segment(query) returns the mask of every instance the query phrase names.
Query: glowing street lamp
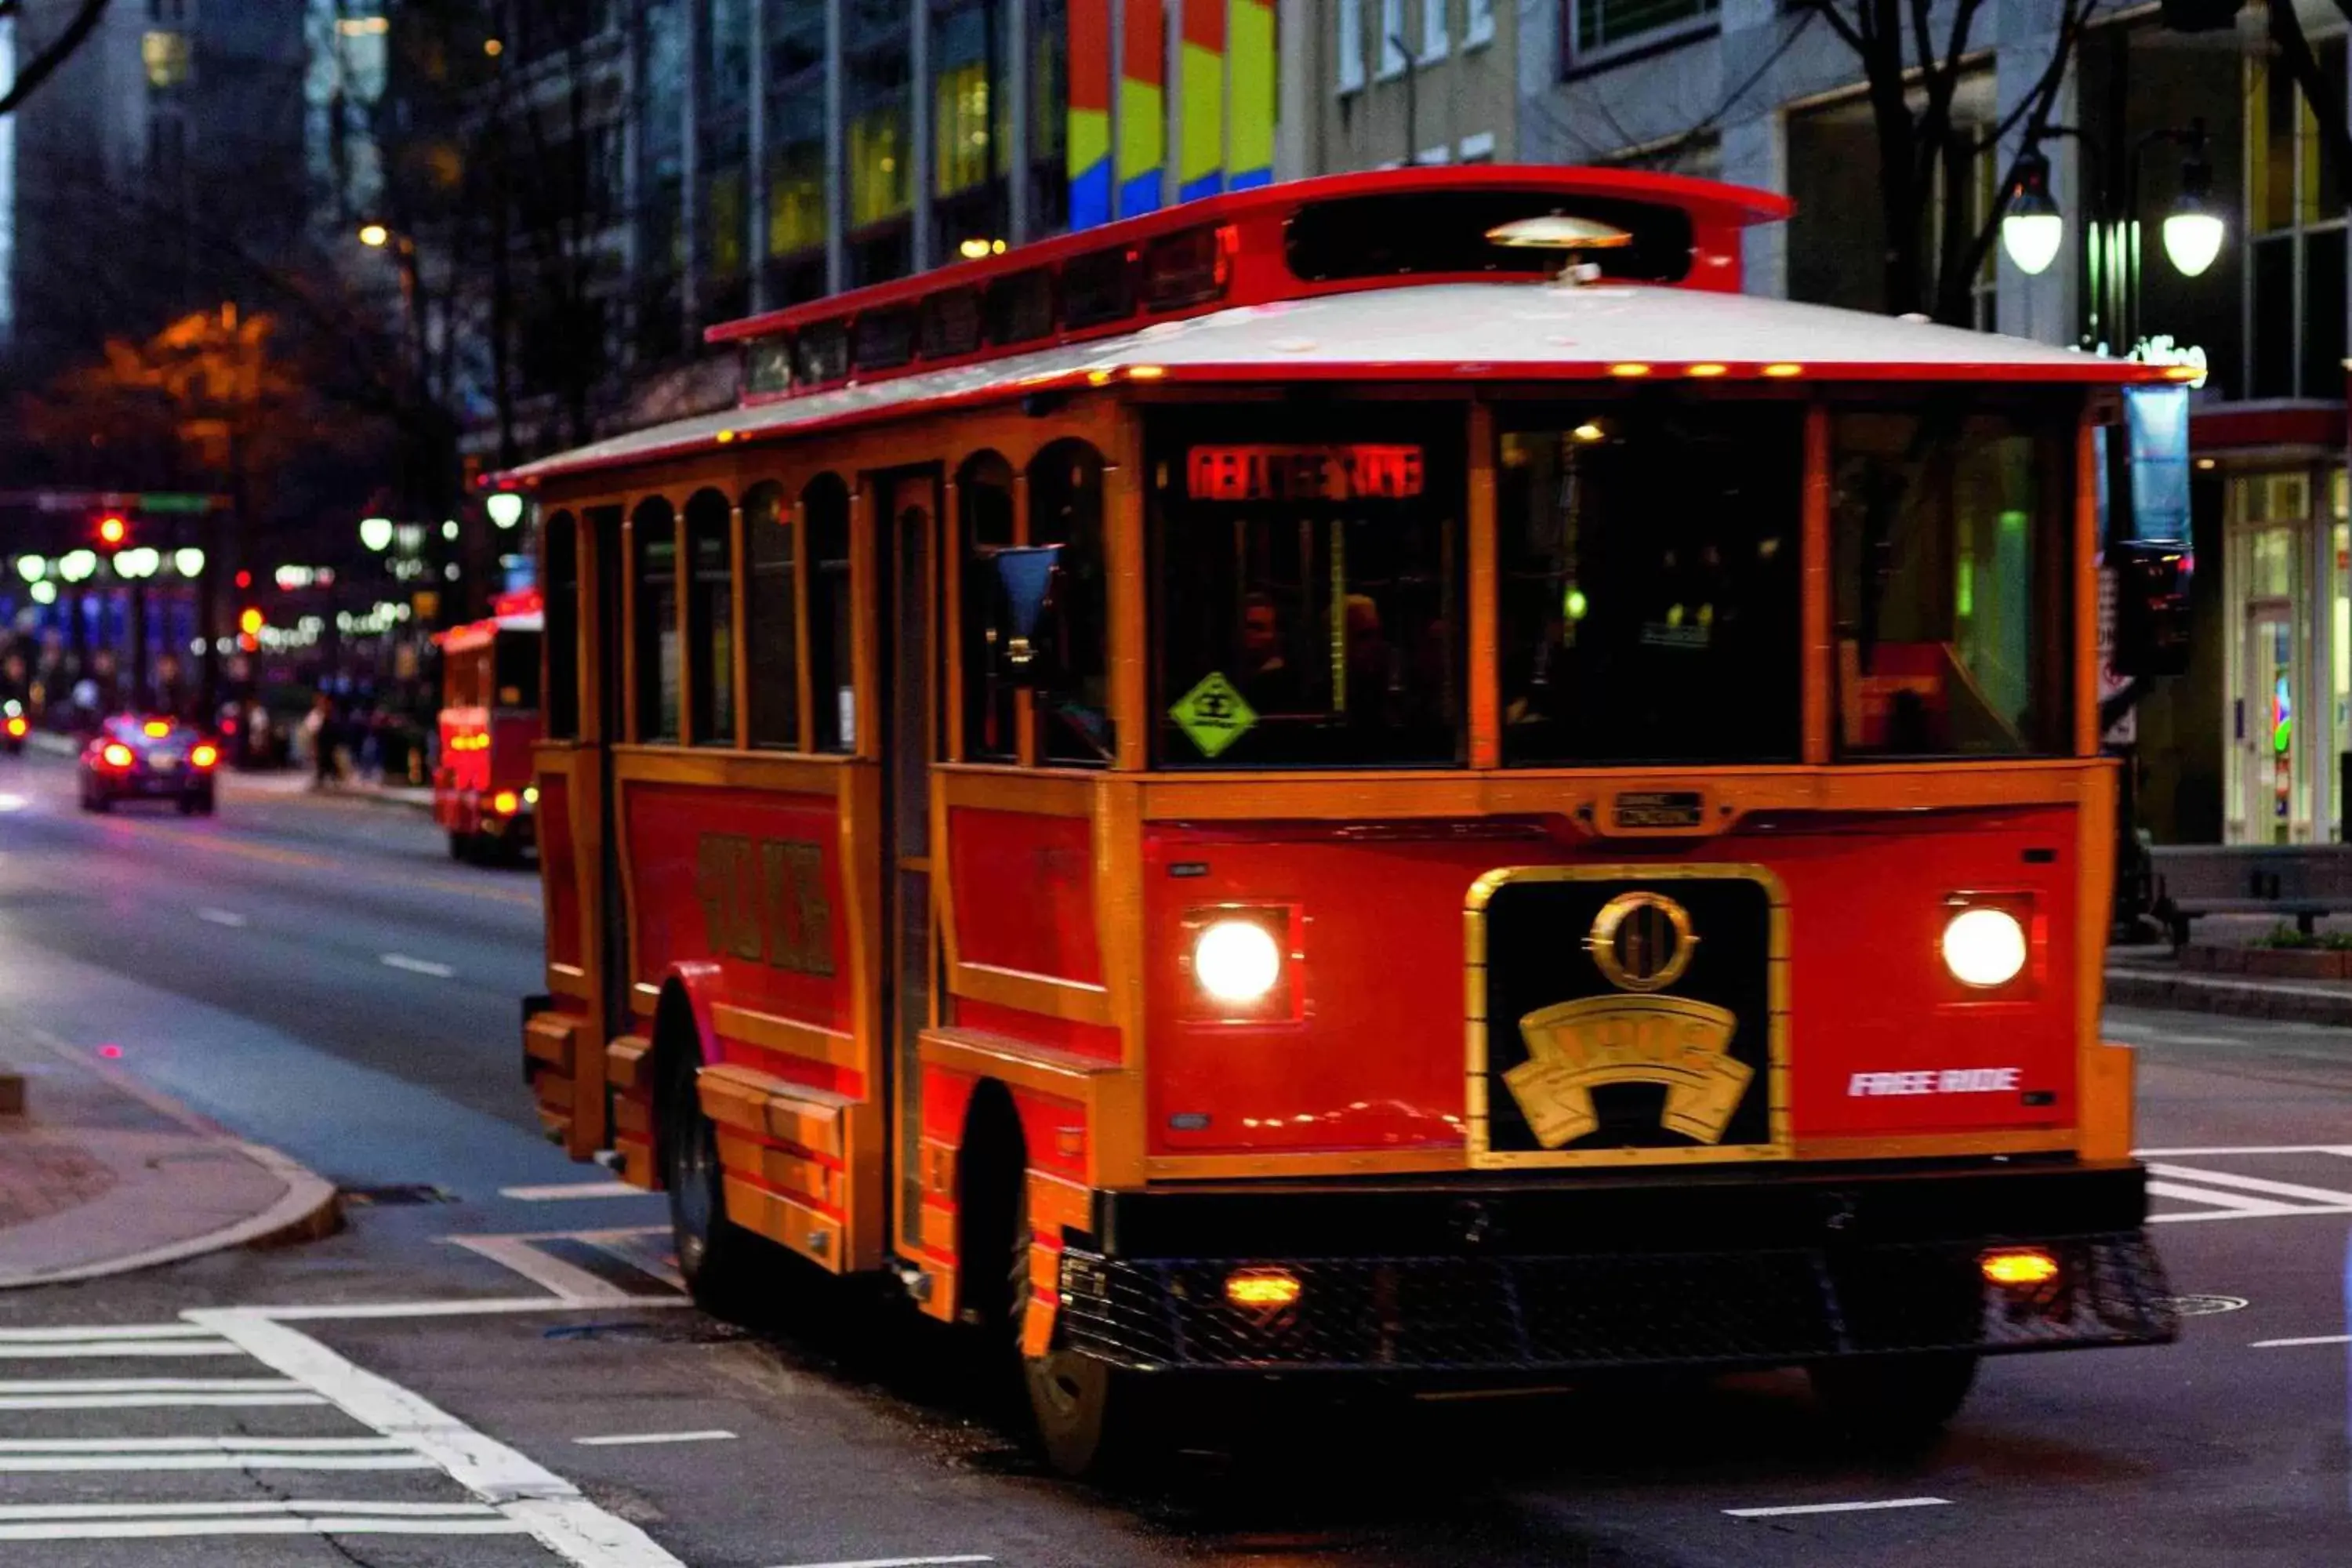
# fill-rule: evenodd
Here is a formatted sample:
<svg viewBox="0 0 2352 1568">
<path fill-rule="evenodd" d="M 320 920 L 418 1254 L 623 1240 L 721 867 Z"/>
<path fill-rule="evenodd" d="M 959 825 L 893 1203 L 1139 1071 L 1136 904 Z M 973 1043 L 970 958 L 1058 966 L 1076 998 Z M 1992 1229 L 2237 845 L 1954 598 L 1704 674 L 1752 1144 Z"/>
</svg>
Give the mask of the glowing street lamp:
<svg viewBox="0 0 2352 1568">
<path fill-rule="evenodd" d="M 2014 265 L 2029 276 L 2038 276 L 2049 268 L 2063 244 L 2065 220 L 2049 190 L 2050 165 L 2047 157 L 2032 148 L 2019 156 L 2010 192 L 2008 209 L 2001 219 L 2000 236 L 2003 247 Z"/>
<path fill-rule="evenodd" d="M 392 521 L 384 517 L 371 517 L 362 520 L 359 528 L 361 541 L 365 549 L 381 553 L 392 544 L 394 530 Z"/>
<path fill-rule="evenodd" d="M 2211 165 L 2203 154 L 2203 132 L 2200 124 L 2193 132 L 2196 140 L 2181 171 L 2179 192 L 2173 208 L 2161 224 L 2162 241 L 2168 259 L 2182 276 L 2193 279 L 2201 275 L 2214 263 L 2226 235 L 2226 223 L 2210 204 Z"/>
<path fill-rule="evenodd" d="M 184 577 L 194 578 L 203 574 L 206 560 L 204 550 L 194 547 L 181 547 L 173 552 L 173 563 L 176 571 Z"/>
<path fill-rule="evenodd" d="M 362 225 L 359 229 L 357 237 L 362 244 L 371 248 L 381 248 L 388 244 L 392 237 L 388 226 L 379 222 L 371 222 Z"/>
<path fill-rule="evenodd" d="M 500 530 L 509 530 L 517 526 L 526 508 L 526 502 L 521 495 L 511 492 L 497 492 L 488 497 L 485 502 L 485 509 L 493 524 Z"/>
</svg>

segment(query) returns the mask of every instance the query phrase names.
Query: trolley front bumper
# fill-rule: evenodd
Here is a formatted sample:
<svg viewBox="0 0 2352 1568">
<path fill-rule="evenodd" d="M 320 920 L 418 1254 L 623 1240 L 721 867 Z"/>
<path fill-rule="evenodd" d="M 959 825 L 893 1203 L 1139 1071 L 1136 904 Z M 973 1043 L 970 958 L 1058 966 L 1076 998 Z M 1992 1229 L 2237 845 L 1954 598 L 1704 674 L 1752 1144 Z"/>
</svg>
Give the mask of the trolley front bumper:
<svg viewBox="0 0 2352 1568">
<path fill-rule="evenodd" d="M 1763 1367 L 1912 1352 L 2001 1352 L 2168 1342 L 2178 1329 L 2162 1268 L 2145 1235 L 2143 1178 L 2137 1168 L 2066 1166 L 1793 1173 L 1788 1167 L 1739 1180 L 1602 1181 L 1566 1185 L 1451 1182 L 1370 1190 L 1293 1189 L 1101 1194 L 1096 1237 L 1068 1236 L 1061 1270 L 1060 1343 L 1136 1369 L 1504 1377 L 1664 1367 Z M 2058 1260 L 2057 1279 L 2032 1289 L 1989 1284 L 1979 1263 L 1987 1247 L 2039 1246 Z M 1236 1270 L 1295 1281 L 1295 1300 L 1236 1305 L 1226 1289 Z M 1220 1214 L 1245 1222 L 1246 1248 L 1209 1245 Z M 1291 1246 L 1265 1245 L 1298 1226 Z M 1308 1234 L 1319 1209 L 1325 1234 Z"/>
</svg>

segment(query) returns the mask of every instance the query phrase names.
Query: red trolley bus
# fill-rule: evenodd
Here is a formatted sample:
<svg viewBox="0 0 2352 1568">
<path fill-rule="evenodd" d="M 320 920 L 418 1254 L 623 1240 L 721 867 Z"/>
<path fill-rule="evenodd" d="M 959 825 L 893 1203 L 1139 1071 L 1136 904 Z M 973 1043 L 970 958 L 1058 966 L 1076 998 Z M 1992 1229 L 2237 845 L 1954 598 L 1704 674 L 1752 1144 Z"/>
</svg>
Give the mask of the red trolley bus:
<svg viewBox="0 0 2352 1568">
<path fill-rule="evenodd" d="M 451 857 L 460 860 L 486 860 L 518 856 L 531 844 L 538 791 L 533 780 L 532 751 L 541 733 L 539 697 L 542 670 L 542 616 L 536 594 L 508 596 L 493 616 L 439 634 L 445 700 L 438 716 L 440 760 L 434 775 L 434 817 L 447 833 Z"/>
<path fill-rule="evenodd" d="M 1037 1422 L 1055 1462 L 1082 1470 L 1150 1429 L 1153 1388 L 1275 1373 L 1504 1382 L 1611 1367 L 1800 1365 L 1857 1426 L 1916 1433 L 1949 1416 L 1984 1353 L 2164 1342 L 2175 1332 L 2131 1152 L 2131 1057 L 2097 1036 L 2115 794 L 2095 713 L 2095 436 L 2125 384 L 2168 373 L 1990 336 L 1742 295 L 1741 233 L 1787 213 L 1772 195 L 1608 170 L 1494 168 L 1337 177 L 1230 195 L 713 331 L 745 353 L 743 405 L 599 443 L 502 477 L 539 505 L 547 595 L 547 737 L 538 751 L 548 991 L 525 1004 L 525 1067 L 551 1134 L 669 1194 L 682 1269 L 706 1303 L 769 1289 L 764 1239 L 818 1270 L 892 1279 L 928 1314 L 975 1323 L 1025 1357 Z"/>
</svg>

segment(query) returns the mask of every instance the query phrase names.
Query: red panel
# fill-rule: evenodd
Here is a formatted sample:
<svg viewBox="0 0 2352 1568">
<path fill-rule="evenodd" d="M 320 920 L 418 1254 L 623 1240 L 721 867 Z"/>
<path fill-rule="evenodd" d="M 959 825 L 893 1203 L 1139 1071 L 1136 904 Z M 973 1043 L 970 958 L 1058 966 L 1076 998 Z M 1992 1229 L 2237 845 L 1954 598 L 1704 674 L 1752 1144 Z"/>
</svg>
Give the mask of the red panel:
<svg viewBox="0 0 2352 1568">
<path fill-rule="evenodd" d="M 541 879 L 547 889 L 547 952 L 550 962 L 581 967 L 579 865 L 571 823 L 568 779 L 557 774 L 541 782 L 536 828 Z"/>
<path fill-rule="evenodd" d="M 950 813 L 950 839 L 961 961 L 1096 984 L 1101 983 L 1101 963 L 1095 921 L 1091 821 L 1085 817 L 1056 816 L 961 807 Z"/>
<path fill-rule="evenodd" d="M 542 732 L 541 715 L 533 711 L 505 714 L 493 720 L 489 731 L 491 743 L 486 753 L 476 753 L 487 757 L 488 787 L 520 789 L 533 781 L 533 750 Z"/>
<path fill-rule="evenodd" d="M 1563 823 L 1498 842 L 1493 823 L 1154 831 L 1147 840 L 1145 871 L 1151 951 L 1147 954 L 1152 1147 L 1165 1152 L 1443 1147 L 1460 1143 L 1465 1065 L 1463 906 L 1476 877 L 1501 865 L 1628 859 L 1626 847 L 1573 840 Z M 2074 1114 L 2075 838 L 2070 808 L 2039 807 L 1900 817 L 1787 818 L 1763 831 L 1639 852 L 1644 859 L 1763 863 L 1783 880 L 1790 904 L 1792 1124 L 1798 1138 L 2069 1126 Z M 1260 1024 L 1188 1022 L 1181 952 L 1187 913 L 1223 903 L 1296 905 L 1303 995 L 1297 1021 Z M 1965 992 L 1945 973 L 1936 944 L 1955 891 L 2029 900 L 2036 913 L 2032 978 L 2021 999 L 1987 1003 Z M 2015 1068 L 2018 1093 L 1854 1094 L 1854 1075 Z M 2026 1106 L 2023 1092 L 2048 1093 L 2048 1105 Z"/>
<path fill-rule="evenodd" d="M 854 1025 L 836 804 L 831 796 L 630 782 L 623 789 L 639 980 L 658 984 L 677 963 L 696 962 L 716 965 L 716 973 L 697 989 L 709 1003 L 729 1003 L 845 1032 Z M 857 1075 L 730 1046 L 728 1056 L 755 1059 L 761 1068 L 817 1086 L 858 1093 Z"/>
<path fill-rule="evenodd" d="M 1000 1035 L 1035 1045 L 1111 1062 L 1120 1060 L 1124 1040 L 1115 1026 L 1064 1019 L 957 996 L 953 1002 L 952 1022 L 959 1026 Z"/>
</svg>

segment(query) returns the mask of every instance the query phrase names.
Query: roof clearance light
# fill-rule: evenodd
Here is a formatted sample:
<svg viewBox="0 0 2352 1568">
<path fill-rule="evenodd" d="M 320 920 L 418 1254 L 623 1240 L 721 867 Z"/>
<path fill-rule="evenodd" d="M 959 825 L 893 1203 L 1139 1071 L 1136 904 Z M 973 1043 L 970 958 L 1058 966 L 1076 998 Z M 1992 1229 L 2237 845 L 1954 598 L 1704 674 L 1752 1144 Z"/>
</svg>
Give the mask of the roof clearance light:
<svg viewBox="0 0 2352 1568">
<path fill-rule="evenodd" d="M 1557 213 L 1512 220 L 1485 231 L 1486 241 L 1503 247 L 1551 249 L 1567 251 L 1622 248 L 1633 245 L 1633 236 L 1627 230 L 1589 219 Z"/>
<path fill-rule="evenodd" d="M 1131 380 L 1154 380 L 1163 378 L 1167 373 L 1165 367 L 1158 364 L 1139 364 L 1128 367 L 1127 375 Z"/>
<path fill-rule="evenodd" d="M 1622 363 L 1611 365 L 1608 372 L 1611 375 L 1622 378 L 1635 378 L 1645 377 L 1651 374 L 1652 368 L 1649 364 L 1638 363 Z"/>
<path fill-rule="evenodd" d="M 1701 363 L 1689 365 L 1685 374 L 1690 377 L 1702 379 L 1721 377 L 1727 374 L 1727 368 L 1725 364 L 1717 363 Z"/>
<path fill-rule="evenodd" d="M 962 239 L 959 246 L 959 253 L 964 259 L 979 259 L 992 254 L 990 239 L 979 237 Z"/>
<path fill-rule="evenodd" d="M 1804 367 L 1797 363 L 1782 362 L 1767 364 L 1762 368 L 1762 374 L 1770 378 L 1788 378 L 1801 375 Z"/>
<path fill-rule="evenodd" d="M 1605 438 L 1605 431 L 1601 425 L 1589 421 L 1574 426 L 1570 432 L 1572 438 L 1580 443 L 1596 443 Z"/>
<path fill-rule="evenodd" d="M 2015 915 L 2005 910 L 1979 905 L 1963 910 L 1952 917 L 1943 931 L 1940 943 L 1942 956 L 1951 975 L 1962 984 L 1977 989 L 1990 989 L 2007 984 L 2022 972 L 2029 953 L 2025 930 Z"/>
<path fill-rule="evenodd" d="M 143 733 L 150 738 L 161 739 L 170 735 L 172 726 L 168 721 L 159 720 L 152 720 L 145 722 L 142 728 Z"/>
<path fill-rule="evenodd" d="M 2188 364 L 2168 365 L 2164 368 L 2164 377 L 2168 380 L 2182 382 L 2192 382 L 2201 379 L 2206 373 L 2204 367 Z"/>
</svg>

